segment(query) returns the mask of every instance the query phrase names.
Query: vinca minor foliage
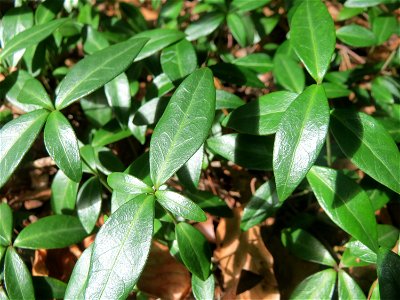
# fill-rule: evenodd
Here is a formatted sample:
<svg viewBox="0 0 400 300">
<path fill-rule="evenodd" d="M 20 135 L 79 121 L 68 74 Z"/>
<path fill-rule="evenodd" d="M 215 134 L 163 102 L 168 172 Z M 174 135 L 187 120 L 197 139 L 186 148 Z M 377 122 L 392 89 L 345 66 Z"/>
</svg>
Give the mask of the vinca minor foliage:
<svg viewBox="0 0 400 300">
<path fill-rule="evenodd" d="M 109 3 L 112 11 L 91 1 L 47 0 L 43 2 L 15 1 L 1 7 L 0 63 L 3 79 L 0 83 L 0 183 L 2 202 L 0 206 L 0 299 L 64 298 L 69 299 L 124 299 L 133 293 L 141 297 L 152 293 L 141 287 L 140 280 L 154 243 L 161 243 L 191 274 L 192 293 L 196 299 L 213 299 L 217 283 L 224 294 L 227 284 L 214 276 L 218 267 L 224 276 L 224 267 L 212 258 L 214 249 L 225 245 L 204 235 L 196 224 L 208 221 L 216 223 L 225 218 L 236 218 L 242 242 L 248 230 L 263 223 L 267 219 L 296 214 L 290 222 L 284 219 L 277 225 L 283 247 L 300 259 L 324 266 L 318 272 L 307 276 L 291 290 L 291 299 L 331 299 L 336 293 L 340 299 L 366 299 L 367 291 L 375 299 L 399 299 L 400 258 L 394 250 L 399 238 L 398 223 L 388 224 L 375 213 L 399 201 L 400 187 L 400 86 L 398 82 L 399 50 L 389 46 L 399 33 L 395 0 L 358 0 L 336 1 L 307 0 L 293 1 L 260 0 L 148 1 L 139 7 L 123 2 Z M 22 222 L 27 216 L 12 198 L 25 170 L 36 166 L 36 158 L 51 157 L 50 204 L 34 223 Z M 29 250 L 66 248 L 74 244 L 87 245 L 66 282 L 50 277 L 32 276 Z M 236 173 L 258 182 L 254 194 L 233 204 L 223 201 L 221 190 L 244 188 L 225 181 Z M 376 281 L 362 286 L 352 277 L 351 268 L 376 264 Z M 325 238 L 320 232 L 327 227 L 341 234 L 341 240 Z M 82 241 L 91 234 L 94 240 L 90 247 Z M 322 220 L 325 224 L 319 230 L 315 225 Z M 389 54 L 373 54 L 388 48 Z M 154 11 L 154 17 L 142 12 Z"/>
</svg>

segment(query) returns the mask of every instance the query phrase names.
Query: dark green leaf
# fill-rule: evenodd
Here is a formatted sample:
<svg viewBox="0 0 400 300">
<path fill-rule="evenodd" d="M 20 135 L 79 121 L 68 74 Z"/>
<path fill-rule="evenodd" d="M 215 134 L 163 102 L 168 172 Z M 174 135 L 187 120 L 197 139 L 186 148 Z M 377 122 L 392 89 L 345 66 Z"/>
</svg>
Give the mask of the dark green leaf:
<svg viewBox="0 0 400 300">
<path fill-rule="evenodd" d="M 235 13 L 229 13 L 227 16 L 227 24 L 234 38 L 239 44 L 240 46 L 244 47 L 251 43 L 252 39 L 252 37 L 248 36 L 246 29 L 246 24 L 244 23 L 243 16 L 240 15 Z"/>
<path fill-rule="evenodd" d="M 109 46 L 109 42 L 107 40 L 101 32 L 99 32 L 90 26 L 87 26 L 85 31 L 83 47 L 84 51 L 88 54 L 92 54 Z"/>
<path fill-rule="evenodd" d="M 288 90 L 296 93 L 300 93 L 303 91 L 305 83 L 305 77 L 304 72 L 300 65 L 293 59 L 289 55 L 277 54 L 274 58 L 273 65 L 274 63 L 273 73 L 277 82 L 283 87 Z"/>
<path fill-rule="evenodd" d="M 185 33 L 189 41 L 192 41 L 204 36 L 207 36 L 216 30 L 221 24 L 225 18 L 224 14 L 220 12 L 212 12 L 204 15 L 197 21 L 192 23 L 186 28 Z"/>
<path fill-rule="evenodd" d="M 113 45 L 84 58 L 80 61 L 72 68 L 61 82 L 57 90 L 55 103 L 58 110 L 62 109 L 81 98 L 89 94 L 113 79 L 125 70 L 132 62 L 142 48 L 147 43 L 148 39 L 135 37 L 123 42 Z"/>
<path fill-rule="evenodd" d="M 216 90 L 216 109 L 224 109 L 222 108 L 230 109 L 234 109 L 246 103 L 242 100 L 242 99 L 235 95 L 224 90 Z"/>
<path fill-rule="evenodd" d="M 61 0 L 47 0 L 40 4 L 37 8 L 35 12 L 35 23 L 38 24 L 43 24 L 48 22 L 55 18 L 57 14 L 61 10 L 63 5 L 63 1 Z"/>
<path fill-rule="evenodd" d="M 66 215 L 55 215 L 42 218 L 26 227 L 21 231 L 14 242 L 15 247 L 30 249 L 52 249 L 63 248 L 82 241 L 87 235 L 78 218 Z"/>
<path fill-rule="evenodd" d="M 226 134 L 226 135 L 210 138 L 206 141 L 207 148 L 211 150 L 215 154 L 219 155 L 226 159 L 246 168 L 256 170 L 271 170 L 272 168 L 273 136 L 253 136 L 242 134 Z"/>
<path fill-rule="evenodd" d="M 274 92 L 260 97 L 258 100 L 252 101 L 236 109 L 232 112 L 224 119 L 223 124 L 242 133 L 257 135 L 266 135 L 275 133 L 277 130 L 283 114 L 289 106 L 298 95 L 291 92 L 282 91 L 278 92 Z"/>
<path fill-rule="evenodd" d="M 241 229 L 245 231 L 256 225 L 260 223 L 269 217 L 273 216 L 273 215 L 282 204 L 279 200 L 277 195 L 274 181 L 271 179 L 259 187 L 246 205 L 242 216 L 240 225 Z"/>
<path fill-rule="evenodd" d="M 4 267 L 4 281 L 7 292 L 10 299 L 22 300 L 29 299 L 35 299 L 34 292 L 31 275 L 28 269 L 14 248 L 10 246 L 6 253 Z"/>
<path fill-rule="evenodd" d="M 210 192 L 206 191 L 196 190 L 190 191 L 185 191 L 189 198 L 196 202 L 196 204 L 200 207 L 205 211 L 216 216 L 224 217 L 228 218 L 233 216 L 232 211 L 224 201 Z"/>
<path fill-rule="evenodd" d="M 328 250 L 324 246 L 320 241 L 306 231 L 302 229 L 298 229 L 294 231 L 286 230 L 283 231 L 281 236 L 283 245 L 291 251 L 295 255 L 305 260 L 329 266 L 335 266 L 336 262 Z"/>
<path fill-rule="evenodd" d="M 257 74 L 250 69 L 249 68 L 229 63 L 219 63 L 210 67 L 216 77 L 231 84 L 235 84 L 243 86 L 248 86 L 258 88 L 263 88 L 266 86 L 258 79 Z"/>
<path fill-rule="evenodd" d="M 13 222 L 13 218 L 12 211 L 8 204 L 6 203 L 1 203 L 0 206 L 0 245 L 6 247 L 12 244 L 12 240 Z"/>
<path fill-rule="evenodd" d="M 330 99 L 336 98 L 347 97 L 351 94 L 351 91 L 349 90 L 344 86 L 339 84 L 333 83 L 328 83 L 324 82 L 322 85 L 324 88 L 327 98 Z"/>
<path fill-rule="evenodd" d="M 324 3 L 319 0 L 315 1 L 305 0 L 296 9 L 291 21 L 290 41 L 298 56 L 303 63 L 310 74 L 317 83 L 321 83 L 329 67 L 335 48 L 336 40 L 334 23 Z"/>
<path fill-rule="evenodd" d="M 367 47 L 372 46 L 376 44 L 376 37 L 374 33 L 370 30 L 364 27 L 354 24 L 350 24 L 352 25 L 343 26 L 336 31 L 336 36 L 337 34 L 338 39 L 347 44 L 354 47 Z"/>
<path fill-rule="evenodd" d="M 343 174 L 332 169 L 314 166 L 307 175 L 307 179 L 320 205 L 328 215 L 337 225 L 363 243 L 373 251 L 377 251 L 378 247 L 377 224 L 375 218 L 373 209 L 367 194 L 352 180 Z"/>
<path fill-rule="evenodd" d="M 305 177 L 308 171 L 314 163 L 324 143 L 328 129 L 329 117 L 329 106 L 322 86 L 318 85 L 312 85 L 293 101 L 286 111 L 281 120 L 275 139 L 273 157 L 273 165 L 277 190 L 280 201 L 287 199 Z"/>
<path fill-rule="evenodd" d="M 389 249 L 380 248 L 378 254 L 377 271 L 378 275 L 380 295 L 381 299 L 399 299 L 400 295 L 400 257 Z"/>
<path fill-rule="evenodd" d="M 115 119 L 113 119 L 103 127 L 95 133 L 92 142 L 92 146 L 95 147 L 102 147 L 109 144 L 116 142 L 131 136 L 132 134 L 130 130 L 128 129 L 122 129 L 121 127 Z"/>
<path fill-rule="evenodd" d="M 60 280 L 51 277 L 45 276 L 35 276 L 32 277 L 35 293 L 36 299 L 64 299 L 65 292 L 67 284 Z"/>
<path fill-rule="evenodd" d="M 200 279 L 200 278 L 193 274 L 192 275 L 191 283 L 192 285 L 192 291 L 194 296 L 196 300 L 209 299 L 214 299 L 214 295 L 215 285 L 214 275 L 212 274 L 205 280 Z"/>
<path fill-rule="evenodd" d="M 362 290 L 355 281 L 353 278 L 348 275 L 345 271 L 341 270 L 340 270 L 338 276 L 339 274 L 338 281 L 338 288 L 339 300 L 356 299 L 361 299 L 359 300 L 366 299 L 366 298 Z"/>
<path fill-rule="evenodd" d="M 49 113 L 45 109 L 40 109 L 21 116 L 7 123 L 0 131 L 1 142 L 0 153 L 0 188 L 4 185 L 17 167 L 33 143 L 40 132 L 46 120 Z"/>
<path fill-rule="evenodd" d="M 36 25 L 17 34 L 12 39 L 8 41 L 0 54 L 0 58 L 1 60 L 13 53 L 21 49 L 24 49 L 39 43 L 41 41 L 48 37 L 55 30 L 63 24 L 69 19 L 63 18 L 61 19 L 54 20 L 44 24 Z"/>
<path fill-rule="evenodd" d="M 163 98 L 155 98 L 147 102 L 140 107 L 136 112 L 133 121 L 134 124 L 139 126 L 142 125 L 150 125 L 156 123 L 160 118 L 165 110 L 166 107 L 170 99 L 162 97 Z"/>
<path fill-rule="evenodd" d="M 54 110 L 54 106 L 42 84 L 36 79 L 32 78 L 24 82 L 20 92 L 17 97 L 18 101 L 22 103 L 37 105 L 43 108 L 50 110 Z"/>
<path fill-rule="evenodd" d="M 153 189 L 145 183 L 139 179 L 131 175 L 118 172 L 116 172 L 109 175 L 107 179 L 108 184 L 115 190 L 118 192 L 135 195 L 153 192 Z"/>
<path fill-rule="evenodd" d="M 230 10 L 234 11 L 245 12 L 257 9 L 264 6 L 272 0 L 249 0 L 245 1 L 241 0 L 233 0 L 230 5 Z"/>
<path fill-rule="evenodd" d="M 359 113 L 346 110 L 336 110 L 332 113 L 331 124 L 331 129 L 334 136 L 341 149 L 352 162 L 362 170 L 377 181 L 388 187 L 398 193 L 400 193 L 400 154 L 398 148 L 389 134 L 374 118 L 363 113 Z M 375 142 L 379 136 L 379 143 Z"/>
<path fill-rule="evenodd" d="M 108 105 L 106 97 L 103 89 L 98 89 L 92 93 L 80 99 L 80 103 L 83 111 L 88 121 L 94 125 L 94 127 L 98 128 L 103 126 L 107 124 L 111 120 L 114 118 L 112 108 Z"/>
<path fill-rule="evenodd" d="M 177 171 L 177 175 L 181 183 L 187 188 L 192 190 L 196 189 L 199 183 L 203 164 L 204 152 L 204 145 L 202 145 L 192 157 Z"/>
<path fill-rule="evenodd" d="M 69 214 L 74 211 L 77 195 L 79 183 L 76 182 L 70 179 L 60 170 L 59 170 L 54 178 L 52 182 L 51 189 L 52 193 L 51 194 L 51 206 L 54 213 L 59 214 Z"/>
<path fill-rule="evenodd" d="M 84 299 L 86 287 L 87 279 L 89 275 L 90 261 L 92 253 L 93 247 L 92 243 L 82 254 L 75 265 L 68 283 L 65 293 L 65 299 Z"/>
<path fill-rule="evenodd" d="M 85 295 L 85 299 L 125 299 L 134 287 L 143 269 L 149 253 L 153 231 L 154 207 L 154 196 L 150 195 L 142 195 L 129 201 L 116 210 L 101 228 L 97 235 L 93 245 L 93 252 L 91 257 L 89 275 Z"/>
<path fill-rule="evenodd" d="M 77 139 L 74 131 L 71 125 L 65 116 L 60 111 L 53 111 L 49 116 L 47 120 L 44 132 L 44 140 L 47 151 L 64 173 L 66 175 L 71 179 L 77 182 L 81 181 L 82 173 L 82 167 Z"/>
<path fill-rule="evenodd" d="M 97 177 L 92 177 L 83 184 L 79 191 L 77 199 L 77 213 L 80 221 L 88 234 L 92 232 L 95 226 L 98 219 L 100 213 L 102 200 L 101 195 L 101 183 Z"/>
<path fill-rule="evenodd" d="M 179 251 L 181 257 L 185 265 L 189 270 L 191 272 L 202 280 L 206 280 L 209 276 L 210 272 L 211 258 L 211 251 L 208 243 L 206 239 L 202 233 L 201 233 L 191 225 L 183 222 L 176 224 L 176 238 L 178 243 Z"/>
<path fill-rule="evenodd" d="M 297 299 L 301 300 L 308 299 L 331 299 L 335 288 L 336 278 L 336 271 L 332 269 L 326 269 L 310 276 L 303 280 L 296 288 L 291 295 L 289 299 Z"/>
<path fill-rule="evenodd" d="M 206 216 L 202 209 L 196 204 L 189 199 L 177 193 L 170 191 L 162 191 L 160 190 L 155 193 L 157 200 L 163 207 L 177 216 L 183 217 L 183 218 L 199 222 L 202 222 L 207 220 Z"/>
<path fill-rule="evenodd" d="M 271 71 L 273 68 L 273 64 L 271 59 L 267 54 L 263 53 L 253 53 L 234 60 L 232 63 L 236 65 L 246 67 L 258 73 L 265 73 Z"/>
<path fill-rule="evenodd" d="M 156 188 L 157 188 L 173 175 L 200 147 L 206 138 L 210 130 L 215 112 L 215 91 L 211 70 L 204 68 L 196 71 L 186 78 L 174 93 L 163 115 L 154 130 L 150 145 L 150 167 L 152 180 Z"/>
<path fill-rule="evenodd" d="M 197 65 L 197 58 L 195 50 L 192 44 L 185 39 L 182 40 L 166 48 L 162 51 L 160 59 L 162 68 L 164 73 L 168 76 L 171 81 L 175 81 L 185 77 L 190 74 L 196 69 Z"/>
</svg>

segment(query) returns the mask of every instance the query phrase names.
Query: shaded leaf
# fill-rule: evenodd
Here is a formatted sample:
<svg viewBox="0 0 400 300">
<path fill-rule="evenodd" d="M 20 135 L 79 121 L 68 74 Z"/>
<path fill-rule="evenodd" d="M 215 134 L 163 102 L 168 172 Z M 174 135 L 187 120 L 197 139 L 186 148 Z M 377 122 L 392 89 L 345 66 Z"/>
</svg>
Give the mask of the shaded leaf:
<svg viewBox="0 0 400 300">
<path fill-rule="evenodd" d="M 310 276 L 303 280 L 295 289 L 291 295 L 289 299 L 331 299 L 335 288 L 336 278 L 336 271 L 332 269 L 326 269 Z"/>
<path fill-rule="evenodd" d="M 378 253 L 377 270 L 379 285 L 380 299 L 398 299 L 400 296 L 400 257 L 389 249 L 380 248 Z"/>
<path fill-rule="evenodd" d="M 12 241 L 13 221 L 13 216 L 12 211 L 10 207 L 7 203 L 1 203 L 0 206 L 0 245 L 6 247 L 10 245 L 11 245 Z"/>
<path fill-rule="evenodd" d="M 77 213 L 80 221 L 88 234 L 92 232 L 95 226 L 98 219 L 100 213 L 102 200 L 101 193 L 101 183 L 97 177 L 92 177 L 84 183 L 80 189 L 77 198 Z"/>
<path fill-rule="evenodd" d="M 67 214 L 72 213 L 75 207 L 79 183 L 76 182 L 67 177 L 60 169 L 54 178 L 52 182 L 51 189 L 52 192 L 51 197 L 51 203 L 52 211 L 57 214 Z"/>
</svg>

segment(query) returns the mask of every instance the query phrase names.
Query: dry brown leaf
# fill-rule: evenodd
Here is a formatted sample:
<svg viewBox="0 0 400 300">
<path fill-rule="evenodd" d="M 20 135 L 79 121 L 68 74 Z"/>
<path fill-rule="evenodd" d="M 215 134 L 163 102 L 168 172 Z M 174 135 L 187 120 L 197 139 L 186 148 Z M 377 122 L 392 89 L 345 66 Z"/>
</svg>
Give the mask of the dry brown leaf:
<svg viewBox="0 0 400 300">
<path fill-rule="evenodd" d="M 49 275 L 49 271 L 46 265 L 47 254 L 47 250 L 43 249 L 38 249 L 40 250 L 36 250 L 35 253 L 34 260 L 32 264 L 32 275 L 35 276 L 47 276 Z"/>
<path fill-rule="evenodd" d="M 168 247 L 157 242 L 153 242 L 148 261 L 138 283 L 138 286 L 141 291 L 152 296 L 164 299 L 183 299 L 189 294 L 191 285 L 190 275 L 187 269 L 170 255 Z"/>
</svg>

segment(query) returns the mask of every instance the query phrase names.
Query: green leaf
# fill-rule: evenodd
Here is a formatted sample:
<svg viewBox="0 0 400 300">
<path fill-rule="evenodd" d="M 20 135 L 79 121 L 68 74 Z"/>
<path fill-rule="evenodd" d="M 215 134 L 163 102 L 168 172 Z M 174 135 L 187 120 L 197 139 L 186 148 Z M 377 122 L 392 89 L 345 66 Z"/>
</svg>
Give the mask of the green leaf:
<svg viewBox="0 0 400 300">
<path fill-rule="evenodd" d="M 215 154 L 217 154 L 228 160 L 232 161 L 236 164 L 252 170 L 272 170 L 272 160 L 273 144 L 274 138 L 271 136 L 254 136 L 242 134 L 237 134 L 230 134 L 209 138 L 206 143 L 208 149 Z"/>
<path fill-rule="evenodd" d="M 195 190 L 185 191 L 189 198 L 196 202 L 197 205 L 205 211 L 216 216 L 224 217 L 229 218 L 233 216 L 232 211 L 225 202 L 217 196 L 207 191 Z"/>
<path fill-rule="evenodd" d="M 370 30 L 364 27 L 354 24 L 350 24 L 352 25 L 343 26 L 339 28 L 336 32 L 337 38 L 346 44 L 355 47 L 367 47 L 372 46 L 376 44 L 376 37 L 374 33 Z"/>
<path fill-rule="evenodd" d="M 173 95 L 163 115 L 155 128 L 151 139 L 150 148 L 150 168 L 152 181 L 157 188 L 173 175 L 200 147 L 208 135 L 211 127 L 215 112 L 215 89 L 211 70 L 204 68 L 196 71 L 189 76 L 182 82 Z"/>
<path fill-rule="evenodd" d="M 308 299 L 331 299 L 335 288 L 336 278 L 336 271 L 332 269 L 326 269 L 310 276 L 303 280 L 295 289 L 291 295 L 289 299 L 297 299 L 301 300 Z"/>
<path fill-rule="evenodd" d="M 20 300 L 31 299 L 35 299 L 34 292 L 31 275 L 28 269 L 14 248 L 10 246 L 6 253 L 4 267 L 4 281 L 7 292 L 10 299 L 16 299 Z"/>
<path fill-rule="evenodd" d="M 102 198 L 101 195 L 101 183 L 97 177 L 92 177 L 84 183 L 80 189 L 78 194 L 77 201 L 77 213 L 80 221 L 88 234 L 92 232 L 95 226 L 99 216 L 101 209 Z"/>
<path fill-rule="evenodd" d="M 157 200 L 163 207 L 177 216 L 183 217 L 183 218 L 199 222 L 202 222 L 208 220 L 204 212 L 199 206 L 189 199 L 177 193 L 170 191 L 164 191 L 158 190 L 155 194 Z"/>
<path fill-rule="evenodd" d="M 148 125 L 156 123 L 160 118 L 165 110 L 166 107 L 170 99 L 162 97 L 163 98 L 155 98 L 143 104 L 136 112 L 133 121 L 134 124 L 139 126 L 144 125 Z"/>
<path fill-rule="evenodd" d="M 283 230 L 281 237 L 283 245 L 290 250 L 293 254 L 302 259 L 316 263 L 334 267 L 336 265 L 336 261 L 322 243 L 313 236 L 306 231 L 302 229 L 298 229 L 293 231 L 287 230 Z"/>
<path fill-rule="evenodd" d="M 367 194 L 352 180 L 343 174 L 332 169 L 314 166 L 307 175 L 307 179 L 319 203 L 326 213 L 338 226 L 359 240 L 372 250 L 376 252 L 378 248 L 377 225 L 373 209 Z"/>
<path fill-rule="evenodd" d="M 93 245 L 93 252 L 91 256 L 89 275 L 85 295 L 85 299 L 125 299 L 134 287 L 143 269 L 149 253 L 153 231 L 154 207 L 154 196 L 150 195 L 142 195 L 129 201 L 116 210 L 101 228 L 97 235 Z"/>
<path fill-rule="evenodd" d="M 263 53 L 253 53 L 243 57 L 235 59 L 232 63 L 236 65 L 246 67 L 257 73 L 265 73 L 271 71 L 273 68 L 273 64 L 271 58 L 267 54 Z"/>
<path fill-rule="evenodd" d="M 398 148 L 389 134 L 374 118 L 363 113 L 346 110 L 336 110 L 332 113 L 331 124 L 331 130 L 335 139 L 346 156 L 358 167 L 377 181 L 400 194 L 400 154 Z M 379 137 L 379 143 L 377 143 L 376 137 Z"/>
<path fill-rule="evenodd" d="M 89 276 L 90 261 L 92 253 L 93 247 L 92 243 L 82 254 L 79 258 L 75 265 L 70 278 L 68 284 L 67 288 L 65 292 L 65 299 L 84 299 L 87 281 L 87 279 Z"/>
<path fill-rule="evenodd" d="M 86 54 L 92 54 L 109 46 L 109 42 L 107 40 L 104 36 L 104 34 L 96 30 L 90 26 L 87 26 L 86 29 L 84 36 L 84 39 L 83 48 Z"/>
<path fill-rule="evenodd" d="M 109 106 L 111 106 L 114 112 L 116 117 L 120 124 L 122 128 L 127 128 L 130 114 L 131 106 L 131 99 L 128 76 L 124 73 L 122 73 L 115 78 L 104 86 L 105 93 Z"/>
<path fill-rule="evenodd" d="M 234 109 L 246 103 L 242 100 L 242 99 L 235 95 L 224 90 L 216 90 L 216 109 L 224 109 L 222 108 L 230 109 Z"/>
<path fill-rule="evenodd" d="M 122 129 L 121 127 L 115 119 L 114 119 L 109 122 L 103 127 L 95 133 L 92 142 L 92 146 L 95 147 L 102 147 L 109 144 L 116 142 L 131 136 L 132 134 L 130 130 L 128 129 Z"/>
<path fill-rule="evenodd" d="M 303 69 L 301 67 L 294 59 L 287 55 L 281 54 L 277 54 L 274 58 L 273 65 L 274 63 L 273 73 L 278 84 L 279 84 L 283 87 L 288 90 L 296 93 L 300 93 L 304 90 L 305 82 L 305 77 Z"/>
<path fill-rule="evenodd" d="M 210 276 L 211 255 L 211 251 L 208 243 L 204 235 L 191 225 L 183 222 L 176 224 L 176 238 L 178 243 L 179 251 L 181 257 L 185 265 L 189 270 L 192 273 L 198 277 L 202 280 L 206 280 Z"/>
<path fill-rule="evenodd" d="M 49 36 L 55 30 L 70 19 L 65 18 L 54 20 L 44 24 L 36 25 L 19 33 L 13 37 L 10 41 L 8 41 L 0 54 L 0 59 L 2 60 L 7 57 L 11 54 L 21 49 L 24 49 L 37 44 Z"/>
<path fill-rule="evenodd" d="M 338 18 L 338 21 L 343 21 L 351 18 L 362 13 L 364 10 L 364 8 L 357 8 L 347 7 L 345 6 L 340 10 Z"/>
<path fill-rule="evenodd" d="M 118 192 L 135 195 L 149 193 L 153 192 L 153 189 L 145 183 L 139 179 L 131 175 L 118 172 L 116 172 L 109 175 L 107 179 L 108 184 L 115 190 Z"/>
<path fill-rule="evenodd" d="M 61 10 L 63 5 L 63 1 L 61 0 L 55 0 L 51 1 L 45 1 L 38 5 L 35 12 L 35 23 L 38 24 L 42 24 L 47 23 L 56 17 L 57 13 Z"/>
<path fill-rule="evenodd" d="M 329 117 L 329 106 L 322 86 L 318 85 L 313 85 L 308 88 L 291 103 L 282 118 L 275 139 L 273 157 L 273 166 L 278 195 L 281 202 L 286 200 L 304 178 L 311 167 L 314 163 L 324 143 L 328 129 Z"/>
<path fill-rule="evenodd" d="M 240 228 L 245 231 L 258 224 L 274 214 L 282 204 L 279 200 L 277 195 L 274 181 L 271 179 L 259 187 L 246 205 L 242 216 L 241 221 Z"/>
<path fill-rule="evenodd" d="M 112 108 L 108 105 L 107 100 L 104 93 L 104 89 L 98 89 L 92 93 L 80 99 L 80 103 L 83 111 L 87 119 L 94 127 L 98 128 L 104 126 L 114 118 Z"/>
<path fill-rule="evenodd" d="M 12 211 L 8 204 L 6 203 L 1 203 L 0 206 L 0 246 L 2 246 L 6 247 L 12 244 L 12 240 L 13 222 L 13 218 Z"/>
<path fill-rule="evenodd" d="M 32 78 L 26 81 L 25 81 L 22 87 L 20 92 L 17 97 L 18 101 L 22 103 L 37 105 L 43 108 L 50 110 L 54 110 L 54 106 L 47 93 L 40 81 L 34 78 Z"/>
<path fill-rule="evenodd" d="M 348 0 L 345 2 L 345 6 L 350 7 L 368 7 L 375 6 L 379 4 L 386 3 L 394 3 L 398 0 Z"/>
<path fill-rule="evenodd" d="M 231 11 L 235 11 L 244 12 L 251 11 L 264 6 L 272 0 L 249 0 L 245 1 L 241 0 L 233 0 L 230 5 L 230 9 Z"/>
<path fill-rule="evenodd" d="M 42 218 L 26 227 L 21 231 L 14 242 L 14 246 L 16 247 L 28 249 L 52 249 L 63 248 L 82 241 L 87 235 L 78 218 L 66 215 L 54 215 Z"/>
<path fill-rule="evenodd" d="M 209 299 L 214 299 L 215 282 L 214 275 L 212 274 L 205 280 L 200 279 L 200 278 L 193 274 L 192 275 L 191 281 L 192 287 L 192 291 L 194 296 L 196 300 Z"/>
<path fill-rule="evenodd" d="M 329 67 L 335 48 L 336 40 L 334 23 L 324 3 L 319 0 L 307 0 L 302 2 L 297 8 L 291 20 L 290 41 L 298 56 L 303 63 L 310 74 L 317 83 L 321 83 Z"/>
<path fill-rule="evenodd" d="M 80 61 L 71 69 L 60 83 L 57 89 L 55 103 L 58 110 L 63 109 L 79 99 L 91 93 L 113 79 L 125 70 L 133 61 L 148 40 L 147 38 L 135 38 L 113 45 L 86 57 Z"/>
<path fill-rule="evenodd" d="M 181 183 L 187 188 L 191 190 L 196 189 L 199 183 L 203 164 L 204 152 L 204 145 L 202 145 L 192 157 L 177 171 L 177 175 Z"/>
<path fill-rule="evenodd" d="M 60 111 L 53 111 L 48 117 L 44 131 L 44 140 L 46 148 L 51 157 L 53 158 L 57 165 L 69 178 L 77 182 L 81 181 L 82 173 L 82 167 L 77 139 L 74 131 L 71 125 L 65 116 Z"/>
<path fill-rule="evenodd" d="M 197 65 L 197 58 L 195 50 L 192 44 L 185 39 L 182 40 L 168 47 L 163 49 L 161 55 L 160 60 L 162 69 L 164 73 L 168 76 L 171 81 L 175 81 L 185 77 L 190 74 L 196 69 Z"/>
<path fill-rule="evenodd" d="M 327 83 L 325 82 L 321 84 L 324 88 L 327 98 L 330 99 L 336 98 L 347 97 L 351 94 L 351 91 L 349 90 L 344 86 L 339 84 L 333 83 Z"/>
<path fill-rule="evenodd" d="M 227 24 L 234 38 L 239 44 L 242 47 L 244 47 L 251 43 L 251 37 L 248 36 L 246 29 L 245 30 L 246 25 L 244 22 L 243 17 L 235 13 L 229 13 L 227 16 Z"/>
<path fill-rule="evenodd" d="M 279 92 L 275 92 L 262 96 L 258 99 L 250 102 L 236 109 L 225 118 L 223 122 L 226 126 L 234 129 L 241 133 L 257 135 L 266 135 L 276 133 L 279 124 L 284 113 L 289 106 L 298 95 L 291 92 L 281 91 Z"/>
<path fill-rule="evenodd" d="M 389 37 L 393 34 L 395 34 L 398 29 L 399 24 L 394 16 L 380 16 L 374 18 L 372 24 L 372 30 L 376 37 L 377 45 L 380 45 L 389 39 Z"/>
<path fill-rule="evenodd" d="M 36 299 L 46 299 L 50 298 L 59 299 L 64 299 L 65 292 L 67 284 L 60 280 L 47 276 L 34 276 L 32 277 L 35 293 Z"/>
<path fill-rule="evenodd" d="M 2 289 L 4 288 L 0 286 L 0 300 L 9 300 L 9 299 L 4 289 Z"/>
<path fill-rule="evenodd" d="M 0 131 L 0 138 L 2 142 L 0 149 L 0 188 L 4 185 L 17 167 L 33 143 L 40 132 L 45 122 L 48 115 L 48 110 L 40 109 L 21 116 L 7 123 Z"/>
<path fill-rule="evenodd" d="M 79 183 L 76 182 L 68 178 L 62 171 L 63 170 L 58 170 L 58 171 L 52 182 L 51 189 L 52 193 L 51 194 L 51 207 L 53 212 L 57 214 L 68 214 L 72 213 L 75 207 Z"/>
<path fill-rule="evenodd" d="M 380 295 L 381 299 L 398 299 L 400 296 L 400 257 L 389 249 L 380 248 L 378 254 L 377 271 L 379 283 L 379 287 Z"/>
<path fill-rule="evenodd" d="M 338 281 L 338 288 L 339 300 L 354 299 L 361 299 L 359 300 L 366 299 L 366 298 L 362 290 L 351 276 L 348 275 L 345 271 L 341 270 L 340 270 L 338 276 L 339 274 Z"/>
<path fill-rule="evenodd" d="M 265 88 L 264 83 L 260 81 L 255 72 L 249 68 L 229 63 L 219 63 L 210 67 L 213 72 L 215 77 L 217 77 L 222 80 L 227 82 L 230 84 L 235 84 L 243 86 L 248 86 L 258 88 Z"/>
<path fill-rule="evenodd" d="M 201 37 L 207 36 L 213 32 L 221 25 L 225 18 L 224 14 L 220 12 L 211 12 L 204 15 L 198 20 L 194 22 L 189 24 L 185 31 L 186 37 L 189 41 L 196 40 Z"/>
<path fill-rule="evenodd" d="M 182 39 L 185 37 L 184 33 L 180 31 L 172 29 L 158 28 L 159 29 L 147 30 L 135 35 L 135 39 L 138 38 L 143 38 L 150 39 L 140 52 L 134 61 L 139 61 L 150 56 L 172 44 L 173 43 Z"/>
</svg>

